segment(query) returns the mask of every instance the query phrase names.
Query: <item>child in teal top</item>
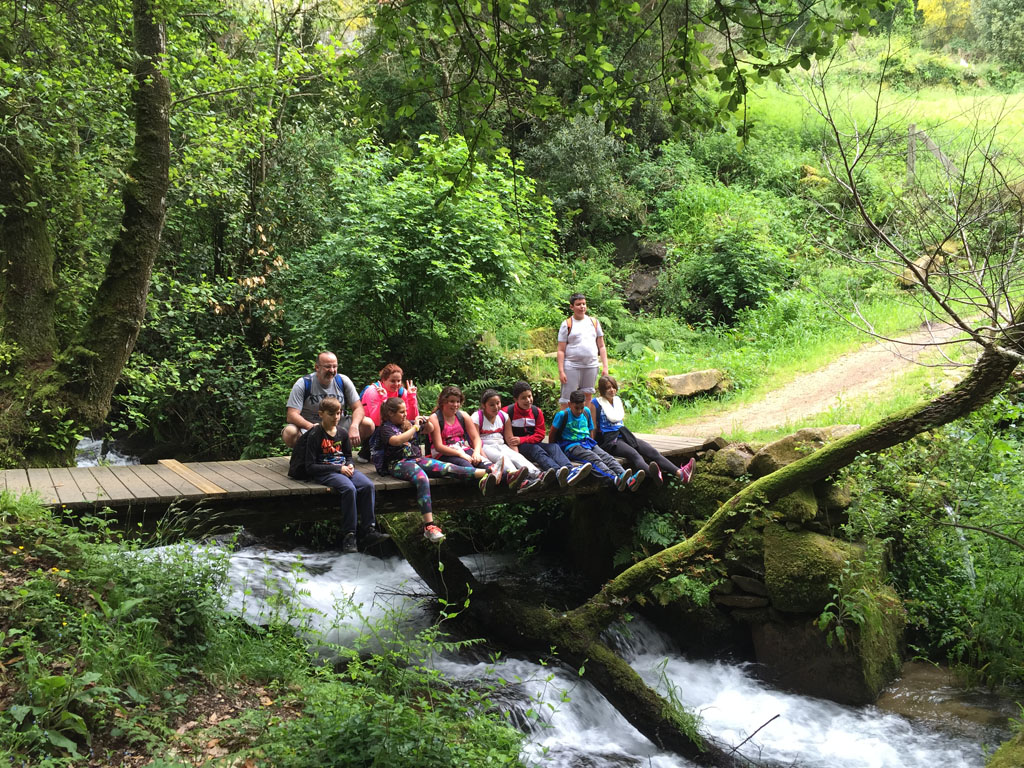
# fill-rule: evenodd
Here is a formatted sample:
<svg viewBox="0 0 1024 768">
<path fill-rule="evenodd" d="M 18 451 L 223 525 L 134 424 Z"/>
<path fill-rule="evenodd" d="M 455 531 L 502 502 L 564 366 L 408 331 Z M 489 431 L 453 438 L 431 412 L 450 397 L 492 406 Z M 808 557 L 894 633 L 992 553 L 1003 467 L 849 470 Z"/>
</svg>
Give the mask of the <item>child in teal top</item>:
<svg viewBox="0 0 1024 768">
<path fill-rule="evenodd" d="M 592 436 L 594 425 L 589 411 L 585 405 L 585 394 L 578 389 L 570 394 L 568 409 L 559 411 L 552 421 L 549 443 L 557 441 L 567 455 L 574 460 L 591 463 L 594 473 L 604 477 L 620 491 L 628 489 L 635 491 L 646 476 L 645 470 L 641 469 L 632 474 L 624 469 L 615 458 L 599 447 Z"/>
</svg>

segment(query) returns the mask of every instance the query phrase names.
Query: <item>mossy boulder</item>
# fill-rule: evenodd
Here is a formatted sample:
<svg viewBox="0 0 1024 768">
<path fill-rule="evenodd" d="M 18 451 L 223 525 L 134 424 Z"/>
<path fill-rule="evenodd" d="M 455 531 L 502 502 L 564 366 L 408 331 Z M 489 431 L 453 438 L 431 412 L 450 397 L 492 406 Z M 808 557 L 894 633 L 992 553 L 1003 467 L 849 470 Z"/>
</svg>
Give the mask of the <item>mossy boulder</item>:
<svg viewBox="0 0 1024 768">
<path fill-rule="evenodd" d="M 821 448 L 828 442 L 845 437 L 858 429 L 856 425 L 837 425 L 825 428 L 806 428 L 784 437 L 765 446 L 757 452 L 750 464 L 749 471 L 756 478 L 762 477 L 794 462 Z"/>
<path fill-rule="evenodd" d="M 809 522 L 815 518 L 818 512 L 818 504 L 813 489 L 809 487 L 804 487 L 792 493 L 773 502 L 767 509 L 767 517 L 772 520 L 802 524 Z"/>
<path fill-rule="evenodd" d="M 714 474 L 732 477 L 741 477 L 747 473 L 755 452 L 748 443 L 733 443 L 715 452 L 708 470 Z"/>
<path fill-rule="evenodd" d="M 545 350 L 555 350 L 557 345 L 557 337 L 558 329 L 549 327 L 539 327 L 527 331 L 529 342 L 529 346 L 533 348 L 539 348 Z"/>
<path fill-rule="evenodd" d="M 860 550 L 855 545 L 805 530 L 789 531 L 780 523 L 767 523 L 764 530 L 764 558 L 765 580 L 773 606 L 779 611 L 817 614 L 832 600 L 833 592 L 830 584 L 837 583 L 844 564 L 849 560 L 860 556 Z"/>
<path fill-rule="evenodd" d="M 903 639 L 904 615 L 898 599 L 889 587 L 880 586 L 871 592 L 873 600 L 865 606 L 866 620 L 860 627 L 851 627 L 846 644 L 830 642 L 813 618 L 784 618 L 753 625 L 752 633 L 757 661 L 766 667 L 766 676 L 778 685 L 803 694 L 825 698 L 845 704 L 860 705 L 873 703 L 885 687 L 900 673 Z"/>
<path fill-rule="evenodd" d="M 1003 743 L 986 764 L 986 768 L 1021 768 L 1024 764 L 1024 730 L 1016 732 L 1018 733 L 1008 741 Z"/>
</svg>

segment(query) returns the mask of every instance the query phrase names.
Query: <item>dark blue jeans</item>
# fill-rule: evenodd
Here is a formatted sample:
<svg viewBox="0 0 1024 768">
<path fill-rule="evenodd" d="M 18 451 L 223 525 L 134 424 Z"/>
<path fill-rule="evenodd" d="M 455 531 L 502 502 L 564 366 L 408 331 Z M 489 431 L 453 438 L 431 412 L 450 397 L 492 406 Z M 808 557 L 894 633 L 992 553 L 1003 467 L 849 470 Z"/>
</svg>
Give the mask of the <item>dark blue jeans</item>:
<svg viewBox="0 0 1024 768">
<path fill-rule="evenodd" d="M 374 508 L 375 504 L 375 488 L 373 482 L 357 469 L 350 478 L 340 473 L 327 475 L 318 481 L 328 487 L 338 496 L 342 515 L 341 522 L 342 534 L 355 533 L 357 529 L 357 523 L 360 528 L 367 528 L 376 524 Z"/>
<path fill-rule="evenodd" d="M 556 469 L 563 466 L 573 466 L 572 462 L 565 454 L 559 445 L 552 443 L 520 443 L 518 447 L 520 454 L 540 468 L 541 470 Z"/>
</svg>

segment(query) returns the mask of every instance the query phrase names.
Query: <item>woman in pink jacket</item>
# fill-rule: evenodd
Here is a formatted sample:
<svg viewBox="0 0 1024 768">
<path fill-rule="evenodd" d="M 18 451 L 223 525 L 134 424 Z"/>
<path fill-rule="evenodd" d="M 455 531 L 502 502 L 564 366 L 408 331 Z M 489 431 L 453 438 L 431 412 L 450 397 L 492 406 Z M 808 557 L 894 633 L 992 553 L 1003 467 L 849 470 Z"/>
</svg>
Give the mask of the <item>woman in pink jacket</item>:
<svg viewBox="0 0 1024 768">
<path fill-rule="evenodd" d="M 389 397 L 400 397 L 406 404 L 407 414 L 406 418 L 414 423 L 419 413 L 416 388 L 410 379 L 403 388 L 403 371 L 397 364 L 387 363 L 379 373 L 379 380 L 365 387 L 360 396 L 365 416 L 372 420 L 375 426 L 381 426 L 381 406 Z M 360 462 L 369 460 L 368 445 L 365 452 L 361 449 L 357 458 Z"/>
</svg>

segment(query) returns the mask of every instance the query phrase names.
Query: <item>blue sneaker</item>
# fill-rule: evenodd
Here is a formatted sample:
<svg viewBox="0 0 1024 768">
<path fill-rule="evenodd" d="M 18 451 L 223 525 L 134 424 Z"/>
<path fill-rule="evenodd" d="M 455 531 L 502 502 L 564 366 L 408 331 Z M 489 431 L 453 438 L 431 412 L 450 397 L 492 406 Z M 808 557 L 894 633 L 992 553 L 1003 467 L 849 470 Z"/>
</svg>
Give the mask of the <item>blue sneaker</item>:
<svg viewBox="0 0 1024 768">
<path fill-rule="evenodd" d="M 574 486 L 586 478 L 590 473 L 592 469 L 592 465 L 590 463 L 586 463 L 577 467 L 573 467 L 569 472 L 566 485 L 572 487 Z"/>
<path fill-rule="evenodd" d="M 621 492 L 625 490 L 631 477 L 630 473 L 628 471 L 624 471 L 614 479 L 613 483 L 616 489 Z"/>
<path fill-rule="evenodd" d="M 627 487 L 631 492 L 635 492 L 643 482 L 646 476 L 646 473 L 644 469 L 640 469 L 627 480 Z"/>
</svg>

